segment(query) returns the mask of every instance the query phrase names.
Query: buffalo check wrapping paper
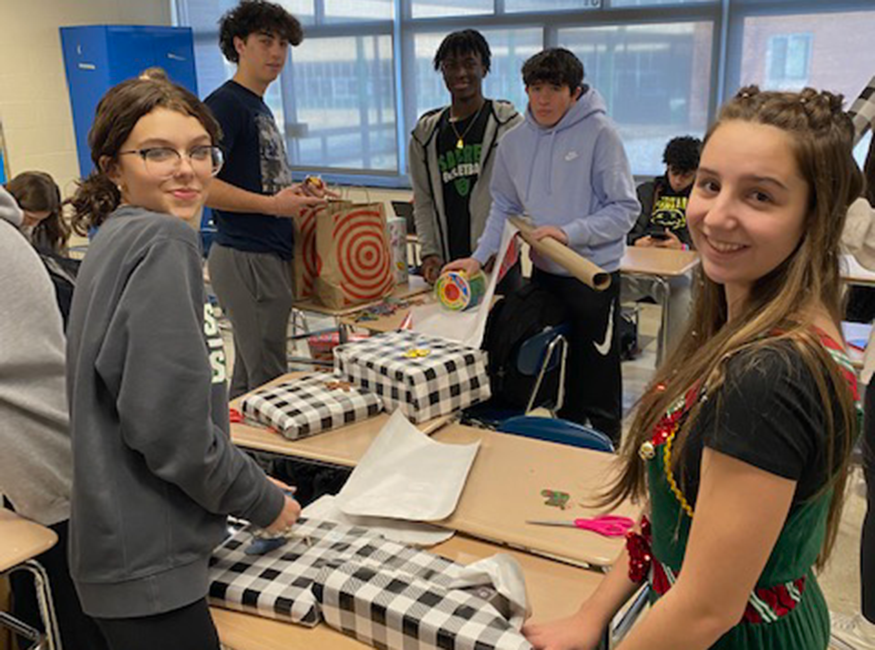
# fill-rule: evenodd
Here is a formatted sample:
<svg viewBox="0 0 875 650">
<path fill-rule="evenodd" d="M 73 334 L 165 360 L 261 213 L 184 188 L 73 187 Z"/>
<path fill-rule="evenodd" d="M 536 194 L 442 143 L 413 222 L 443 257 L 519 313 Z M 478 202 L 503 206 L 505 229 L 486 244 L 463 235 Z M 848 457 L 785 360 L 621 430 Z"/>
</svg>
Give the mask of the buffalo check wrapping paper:
<svg viewBox="0 0 875 650">
<path fill-rule="evenodd" d="M 242 408 L 244 416 L 275 429 L 288 439 L 295 440 L 353 423 L 377 415 L 383 408 L 377 395 L 362 390 L 327 374 L 322 373 L 293 380 L 258 390 L 243 399 Z"/>
<path fill-rule="evenodd" d="M 377 335 L 365 340 L 348 343 L 335 348 L 335 370 L 345 379 L 366 390 L 379 395 L 386 410 L 391 412 L 399 408 L 412 422 L 417 423 L 460 410 L 490 398 L 486 353 L 456 342 L 405 330 Z"/>
<path fill-rule="evenodd" d="M 854 125 L 855 132 L 854 145 L 858 144 L 866 134 L 875 124 L 875 77 L 873 77 L 858 97 L 852 104 L 848 111 Z"/>
<path fill-rule="evenodd" d="M 493 603 L 497 600 L 494 588 L 452 588 L 466 567 L 429 553 L 387 540 L 363 528 L 310 519 L 300 519 L 288 544 L 263 555 L 245 555 L 245 549 L 253 537 L 248 526 L 232 536 L 216 549 L 211 559 L 209 600 L 212 605 L 313 627 L 321 620 L 344 633 L 380 649 L 403 650 L 422 649 L 465 650 L 531 650 L 530 644 Z"/>
</svg>

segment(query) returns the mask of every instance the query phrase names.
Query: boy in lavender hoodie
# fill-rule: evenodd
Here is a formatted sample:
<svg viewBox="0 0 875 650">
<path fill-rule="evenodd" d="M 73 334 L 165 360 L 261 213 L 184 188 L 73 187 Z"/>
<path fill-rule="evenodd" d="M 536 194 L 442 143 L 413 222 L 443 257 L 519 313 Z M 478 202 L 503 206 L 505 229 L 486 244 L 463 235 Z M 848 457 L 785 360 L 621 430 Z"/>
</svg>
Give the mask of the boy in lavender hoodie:
<svg viewBox="0 0 875 650">
<path fill-rule="evenodd" d="M 529 101 L 525 122 L 505 135 L 499 147 L 490 186 L 493 203 L 483 234 L 471 257 L 448 264 L 446 269 L 463 269 L 473 274 L 497 252 L 506 217 L 525 213 L 534 221 L 536 238 L 553 237 L 612 274 L 611 288 L 603 292 L 594 291 L 569 275 L 563 268 L 533 253 L 533 282 L 558 295 L 570 308 L 572 330 L 566 386 L 566 404 L 560 415 L 573 421 L 590 424 L 618 442 L 621 428 L 622 392 L 617 328 L 619 305 L 619 267 L 627 235 L 640 211 L 630 167 L 615 126 L 607 117 L 605 102 L 598 92 L 583 84 L 584 70 L 579 58 L 564 48 L 549 48 L 530 58 L 521 69 Z"/>
</svg>

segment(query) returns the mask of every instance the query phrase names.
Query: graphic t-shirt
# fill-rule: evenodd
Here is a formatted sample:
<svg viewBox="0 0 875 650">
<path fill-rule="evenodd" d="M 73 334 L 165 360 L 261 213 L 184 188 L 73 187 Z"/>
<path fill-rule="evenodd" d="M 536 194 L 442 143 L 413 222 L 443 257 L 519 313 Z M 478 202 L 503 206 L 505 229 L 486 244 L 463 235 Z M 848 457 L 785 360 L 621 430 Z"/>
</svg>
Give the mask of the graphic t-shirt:
<svg viewBox="0 0 875 650">
<path fill-rule="evenodd" d="M 220 123 L 223 134 L 221 144 L 225 157 L 225 163 L 217 178 L 237 187 L 260 194 L 271 195 L 292 184 L 292 177 L 286 154 L 284 139 L 277 126 L 273 114 L 261 97 L 230 79 L 209 95 L 205 101 Z M 293 223 L 291 219 L 279 218 L 269 215 L 213 210 L 217 230 L 216 243 L 242 251 L 274 253 L 289 261 L 293 255 Z"/>
<path fill-rule="evenodd" d="M 479 111 L 464 119 L 450 124 L 449 118 L 450 110 L 445 111 L 438 125 L 438 135 L 437 150 L 447 224 L 447 238 L 449 246 L 450 260 L 469 257 L 472 251 L 469 202 L 471 193 L 480 175 L 482 145 L 487 123 L 492 110 L 491 101 L 487 100 Z"/>
<path fill-rule="evenodd" d="M 679 231 L 685 231 L 687 227 L 686 212 L 692 185 L 679 192 L 675 192 L 668 182 L 661 182 L 656 184 L 653 206 L 650 218 L 650 225 L 664 228 L 678 234 Z"/>
</svg>

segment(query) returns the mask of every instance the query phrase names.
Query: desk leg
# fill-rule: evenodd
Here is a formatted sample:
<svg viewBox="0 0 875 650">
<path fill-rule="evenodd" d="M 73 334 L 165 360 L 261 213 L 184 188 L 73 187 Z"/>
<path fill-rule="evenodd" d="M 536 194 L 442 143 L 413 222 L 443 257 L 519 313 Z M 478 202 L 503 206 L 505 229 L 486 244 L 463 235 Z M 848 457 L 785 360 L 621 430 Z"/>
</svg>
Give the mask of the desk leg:
<svg viewBox="0 0 875 650">
<path fill-rule="evenodd" d="M 659 288 L 661 308 L 662 308 L 660 331 L 658 336 L 656 366 L 659 367 L 667 350 L 669 333 L 668 329 L 671 291 L 670 284 L 665 278 L 658 276 L 651 276 L 655 284 Z"/>
</svg>

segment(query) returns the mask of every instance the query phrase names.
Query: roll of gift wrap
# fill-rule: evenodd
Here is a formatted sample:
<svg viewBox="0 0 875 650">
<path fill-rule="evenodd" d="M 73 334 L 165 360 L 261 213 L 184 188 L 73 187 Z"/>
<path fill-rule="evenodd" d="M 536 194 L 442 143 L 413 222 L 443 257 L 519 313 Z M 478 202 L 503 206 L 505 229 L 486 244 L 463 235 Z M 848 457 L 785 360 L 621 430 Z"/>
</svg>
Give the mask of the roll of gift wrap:
<svg viewBox="0 0 875 650">
<path fill-rule="evenodd" d="M 449 271 L 442 274 L 438 279 L 435 286 L 435 293 L 442 306 L 452 311 L 462 311 L 478 305 L 482 300 L 486 291 L 486 279 L 483 273 L 479 272 L 469 278 L 465 272 L 459 271 Z"/>
<path fill-rule="evenodd" d="M 402 284 L 408 282 L 407 250 L 406 233 L 406 222 L 404 218 L 399 217 L 387 218 L 387 224 L 394 275 L 396 284 Z"/>
</svg>

